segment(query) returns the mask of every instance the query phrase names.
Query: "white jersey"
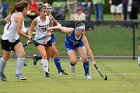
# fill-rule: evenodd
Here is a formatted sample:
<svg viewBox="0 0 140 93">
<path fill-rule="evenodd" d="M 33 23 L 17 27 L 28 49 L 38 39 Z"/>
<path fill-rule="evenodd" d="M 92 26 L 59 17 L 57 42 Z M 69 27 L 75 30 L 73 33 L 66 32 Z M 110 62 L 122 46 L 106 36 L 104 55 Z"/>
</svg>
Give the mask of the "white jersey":
<svg viewBox="0 0 140 93">
<path fill-rule="evenodd" d="M 48 16 L 46 16 L 46 21 L 44 22 L 41 21 L 40 16 L 37 17 L 37 25 L 36 25 L 36 35 L 35 35 L 35 39 L 38 43 L 43 43 L 43 41 L 47 40 L 48 42 L 51 39 L 51 37 L 47 37 L 48 34 L 47 27 L 49 27 L 50 21 Z M 46 38 L 40 39 L 40 38 L 45 37 Z M 40 40 L 39 40 L 40 39 Z"/>
<path fill-rule="evenodd" d="M 17 24 L 14 20 L 13 18 L 18 12 L 14 13 L 11 15 L 11 18 L 9 22 L 7 23 L 6 24 L 4 28 L 4 32 L 2 36 L 2 40 L 8 40 L 10 42 L 14 42 L 19 39 L 19 35 L 17 31 Z M 24 23 L 24 21 L 23 21 L 21 30 L 23 30 L 25 28 Z"/>
</svg>

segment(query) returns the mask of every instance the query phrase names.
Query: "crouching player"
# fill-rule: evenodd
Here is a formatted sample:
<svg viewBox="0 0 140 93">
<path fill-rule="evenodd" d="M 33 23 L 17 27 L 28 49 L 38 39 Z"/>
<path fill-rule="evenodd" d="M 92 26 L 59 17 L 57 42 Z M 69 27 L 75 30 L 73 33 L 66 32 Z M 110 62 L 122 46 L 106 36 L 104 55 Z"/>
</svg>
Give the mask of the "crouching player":
<svg viewBox="0 0 140 93">
<path fill-rule="evenodd" d="M 75 70 L 75 66 L 78 61 L 78 59 L 76 55 L 76 51 L 78 51 L 83 62 L 84 73 L 85 71 L 84 75 L 87 80 L 92 79 L 89 72 L 89 62 L 87 57 L 87 53 L 88 53 L 92 60 L 92 63 L 95 64 L 97 63 L 95 62 L 93 54 L 91 50 L 87 39 L 85 35 L 84 36 L 85 32 L 85 25 L 81 22 L 76 22 L 75 27 L 76 28 L 69 28 L 61 26 L 48 27 L 48 30 L 61 30 L 61 31 L 66 33 L 67 34 L 65 40 L 65 45 L 67 53 L 70 59 L 70 68 L 73 73 L 77 72 Z"/>
</svg>

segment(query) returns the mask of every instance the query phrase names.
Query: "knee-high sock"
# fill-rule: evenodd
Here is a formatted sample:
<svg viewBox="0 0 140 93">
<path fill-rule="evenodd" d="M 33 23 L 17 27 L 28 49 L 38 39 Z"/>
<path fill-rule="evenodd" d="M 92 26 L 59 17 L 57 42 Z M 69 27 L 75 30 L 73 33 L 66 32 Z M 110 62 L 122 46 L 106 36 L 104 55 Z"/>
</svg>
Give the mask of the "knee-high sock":
<svg viewBox="0 0 140 93">
<path fill-rule="evenodd" d="M 23 65 L 25 61 L 25 58 L 19 58 L 18 56 L 17 63 L 16 74 L 22 74 Z"/>
<path fill-rule="evenodd" d="M 3 73 L 6 66 L 6 62 L 7 63 L 2 57 L 0 60 L 0 72 L 2 72 Z"/>
<path fill-rule="evenodd" d="M 58 72 L 62 72 L 61 61 L 60 63 L 60 58 L 58 57 L 59 58 L 54 58 L 54 62 L 58 70 Z"/>
<path fill-rule="evenodd" d="M 44 59 L 42 59 L 41 62 L 42 67 L 44 71 L 44 72 L 48 72 L 49 74 L 48 65 L 48 60 Z"/>
<path fill-rule="evenodd" d="M 84 61 L 83 65 L 85 73 L 85 76 L 89 74 L 89 61 L 85 62 Z"/>
</svg>

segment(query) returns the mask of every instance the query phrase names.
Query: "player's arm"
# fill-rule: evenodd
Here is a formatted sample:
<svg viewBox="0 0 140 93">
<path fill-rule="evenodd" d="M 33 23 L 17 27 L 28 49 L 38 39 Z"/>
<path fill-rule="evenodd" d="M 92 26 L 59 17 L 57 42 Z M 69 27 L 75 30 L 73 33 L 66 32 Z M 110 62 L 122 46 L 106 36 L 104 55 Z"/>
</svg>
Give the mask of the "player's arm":
<svg viewBox="0 0 140 93">
<path fill-rule="evenodd" d="M 62 25 L 51 15 L 51 19 L 55 25 L 60 26 Z"/>
<path fill-rule="evenodd" d="M 59 30 L 65 33 L 70 34 L 71 34 L 74 28 L 70 28 L 61 26 L 55 26 L 53 27 L 48 27 L 47 30 L 51 30 L 56 31 L 54 30 Z"/>
<path fill-rule="evenodd" d="M 32 38 L 32 33 L 37 23 L 37 19 L 36 18 L 32 21 L 28 34 L 28 36 Z"/>
<path fill-rule="evenodd" d="M 93 54 L 90 47 L 87 39 L 85 35 L 83 35 L 82 40 L 85 45 L 86 50 L 89 56 L 91 57 L 93 64 L 96 64 Z"/>
<path fill-rule="evenodd" d="M 59 24 L 57 20 L 56 21 L 52 15 L 51 16 L 51 20 L 55 23 L 53 24 L 58 25 Z"/>
<path fill-rule="evenodd" d="M 18 34 L 28 39 L 31 39 L 22 31 L 20 30 L 22 30 L 22 26 L 24 19 L 22 15 L 23 14 L 17 14 L 17 18 L 15 19 L 17 26 L 17 30 Z"/>
</svg>

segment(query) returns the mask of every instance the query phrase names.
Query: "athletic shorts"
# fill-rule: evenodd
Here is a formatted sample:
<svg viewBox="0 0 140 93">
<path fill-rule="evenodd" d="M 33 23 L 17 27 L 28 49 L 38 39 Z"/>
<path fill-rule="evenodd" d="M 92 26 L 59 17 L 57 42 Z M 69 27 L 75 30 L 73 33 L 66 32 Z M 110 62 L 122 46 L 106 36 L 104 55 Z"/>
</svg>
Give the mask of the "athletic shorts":
<svg viewBox="0 0 140 93">
<path fill-rule="evenodd" d="M 72 50 L 76 50 L 77 48 L 85 46 L 84 45 L 84 43 L 82 41 L 80 44 L 74 45 L 68 45 L 65 41 L 65 45 L 66 51 Z"/>
<path fill-rule="evenodd" d="M 110 11 L 112 12 L 110 13 L 122 13 L 123 11 L 122 4 L 118 5 L 111 5 Z"/>
<path fill-rule="evenodd" d="M 50 39 L 47 43 L 48 44 L 41 44 L 37 42 L 34 42 L 35 46 L 36 47 L 40 45 L 42 45 L 46 47 L 51 47 L 52 45 L 52 43 Z"/>
<path fill-rule="evenodd" d="M 21 41 L 19 39 L 14 42 L 9 42 L 9 40 L 2 40 L 1 38 L 1 46 L 3 50 L 9 51 L 14 50 L 14 48 L 16 45 L 17 44 Z"/>
</svg>

